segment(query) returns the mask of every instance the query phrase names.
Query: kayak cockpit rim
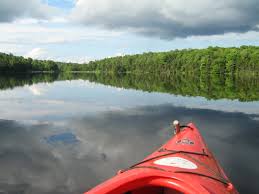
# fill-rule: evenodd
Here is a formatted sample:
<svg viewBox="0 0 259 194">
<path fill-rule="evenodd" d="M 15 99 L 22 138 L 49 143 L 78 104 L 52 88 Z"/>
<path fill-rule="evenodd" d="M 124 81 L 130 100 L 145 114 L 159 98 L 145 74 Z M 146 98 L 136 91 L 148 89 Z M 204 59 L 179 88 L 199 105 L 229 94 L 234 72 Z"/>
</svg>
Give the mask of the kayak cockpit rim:
<svg viewBox="0 0 259 194">
<path fill-rule="evenodd" d="M 107 193 L 112 194 L 140 194 L 144 193 L 142 190 L 150 188 L 160 188 L 165 190 L 168 192 L 161 192 L 161 194 L 167 193 L 170 194 L 180 194 L 185 193 L 192 194 L 196 194 L 199 192 L 194 187 L 189 184 L 176 179 L 171 179 L 160 177 L 151 177 L 147 178 L 146 176 L 146 178 L 134 180 L 135 181 L 130 182 L 120 185 Z M 203 187 L 202 189 L 204 190 L 204 194 L 209 193 Z M 151 191 L 149 194 L 153 194 Z M 157 192 L 154 192 L 154 194 L 157 194 Z"/>
</svg>

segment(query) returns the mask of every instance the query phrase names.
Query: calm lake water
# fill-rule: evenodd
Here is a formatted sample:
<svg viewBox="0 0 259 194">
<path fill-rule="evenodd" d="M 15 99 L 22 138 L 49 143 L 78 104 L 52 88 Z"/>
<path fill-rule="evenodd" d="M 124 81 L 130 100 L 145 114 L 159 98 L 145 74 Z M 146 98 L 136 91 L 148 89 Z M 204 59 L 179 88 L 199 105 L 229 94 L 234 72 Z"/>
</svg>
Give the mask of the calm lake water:
<svg viewBox="0 0 259 194">
<path fill-rule="evenodd" d="M 83 192 L 112 176 L 120 169 L 125 168 L 142 159 L 153 151 L 171 137 L 172 131 L 169 124 L 176 118 L 183 123 L 194 122 L 200 130 L 210 148 L 216 156 L 230 178 L 241 193 L 259 193 L 258 181 L 259 177 L 259 101 L 241 102 L 237 100 L 229 100 L 225 99 L 209 100 L 203 97 L 192 97 L 156 92 L 144 92 L 139 90 L 119 88 L 87 81 L 88 80 L 74 80 L 70 81 L 55 81 L 51 83 L 40 83 L 28 85 L 21 83 L 19 87 L 2 87 L 0 94 L 0 193 L 25 194 L 62 193 L 71 194 Z M 7 83 L 19 83 L 19 79 Z"/>
</svg>

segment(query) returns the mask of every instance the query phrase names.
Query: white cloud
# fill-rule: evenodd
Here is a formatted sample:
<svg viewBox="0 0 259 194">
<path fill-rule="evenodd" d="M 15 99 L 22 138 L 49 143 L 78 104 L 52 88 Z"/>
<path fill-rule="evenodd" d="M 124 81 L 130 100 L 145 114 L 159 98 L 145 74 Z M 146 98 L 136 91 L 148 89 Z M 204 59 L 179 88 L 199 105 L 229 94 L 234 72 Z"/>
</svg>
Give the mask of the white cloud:
<svg viewBox="0 0 259 194">
<path fill-rule="evenodd" d="M 221 35 L 217 35 L 203 36 L 191 36 L 188 38 L 186 39 L 193 39 L 195 38 L 197 40 L 209 41 L 214 40 L 212 41 L 229 40 L 247 40 L 249 41 L 258 40 L 259 34 L 259 32 L 257 31 L 248 31 L 250 32 L 240 33 L 229 33 Z"/>
<path fill-rule="evenodd" d="M 30 58 L 28 57 L 35 59 L 39 59 L 43 58 L 47 59 L 46 58 L 47 51 L 41 48 L 35 48 L 33 49 L 24 56 L 28 58 Z"/>
<path fill-rule="evenodd" d="M 30 86 L 29 88 L 28 86 L 29 91 L 34 95 L 39 96 L 42 94 L 40 90 L 36 87 L 34 86 Z"/>
<path fill-rule="evenodd" d="M 37 20 L 29 19 L 24 20 L 20 20 L 13 23 L 8 23 L 0 24 L 0 44 L 5 44 L 3 43 L 10 44 L 20 45 L 33 44 L 53 44 L 73 42 L 85 40 L 101 40 L 106 38 L 111 37 L 117 36 L 121 34 L 121 32 L 110 31 L 104 30 L 98 30 L 94 28 L 88 28 L 81 26 L 75 26 L 65 20 L 60 23 L 51 22 L 43 23 Z"/>
<path fill-rule="evenodd" d="M 25 88 L 27 88 L 32 94 L 36 96 L 40 96 L 44 94 L 48 91 L 49 87 L 47 84 L 34 84 L 30 86 L 26 86 Z"/>
<path fill-rule="evenodd" d="M 79 64 L 87 63 L 92 60 L 92 58 L 87 56 L 81 57 L 83 56 L 78 56 L 72 55 L 74 56 L 68 56 L 56 57 L 54 58 L 58 61 L 66 62 L 81 63 Z"/>
<path fill-rule="evenodd" d="M 125 56 L 125 54 L 121 52 L 118 52 L 113 55 L 110 55 L 106 57 L 108 58 L 118 57 Z"/>
<path fill-rule="evenodd" d="M 114 55 L 116 56 L 124 56 L 126 54 L 119 52 Z"/>
<path fill-rule="evenodd" d="M 30 18 L 47 19 L 56 14 L 59 12 L 57 8 L 52 7 L 46 4 L 42 3 L 42 1 L 40 0 L 1 0 L 0 3 L 0 22 L 8 22 L 16 20 L 18 18 L 25 18 L 29 17 Z"/>
<path fill-rule="evenodd" d="M 51 52 L 46 49 L 42 48 L 35 48 L 33 49 L 27 53 L 24 57 L 29 58 L 29 57 L 35 59 L 48 60 L 52 60 L 64 62 L 82 63 L 88 63 L 91 59 L 90 57 L 84 56 L 79 56 L 73 55 L 67 56 L 61 55 L 63 56 L 56 56 L 50 53 Z"/>
<path fill-rule="evenodd" d="M 206 35 L 223 34 L 229 32 L 246 32 L 252 30 L 254 30 L 259 23 L 259 11 L 258 0 L 249 0 L 245 1 L 241 0 L 220 0 L 216 1 L 212 0 L 156 0 L 152 1 L 148 0 L 122 0 L 78 0 L 71 16 L 72 20 L 80 22 L 86 25 L 95 25 L 110 29 L 126 29 L 130 31 L 152 36 L 158 36 L 165 38 L 185 37 L 193 35 Z"/>
<path fill-rule="evenodd" d="M 0 23 L 0 52 L 12 53 L 16 55 L 20 55 L 28 57 L 43 59 L 50 59 L 68 62 L 75 62 L 84 63 L 89 61 L 91 59 L 86 55 L 82 54 L 78 55 L 72 51 L 70 56 L 61 51 L 64 51 L 63 47 L 67 46 L 70 44 L 76 44 L 81 43 L 84 41 L 101 41 L 110 38 L 116 37 L 121 35 L 121 32 L 110 31 L 106 30 L 101 30 L 93 28 L 82 26 L 76 26 L 70 23 L 64 18 L 58 18 L 58 17 L 48 21 L 43 21 L 35 19 L 19 19 L 14 22 L 10 23 Z M 55 51 L 52 50 L 52 45 L 55 49 Z M 60 47 L 59 51 L 55 48 Z"/>
</svg>

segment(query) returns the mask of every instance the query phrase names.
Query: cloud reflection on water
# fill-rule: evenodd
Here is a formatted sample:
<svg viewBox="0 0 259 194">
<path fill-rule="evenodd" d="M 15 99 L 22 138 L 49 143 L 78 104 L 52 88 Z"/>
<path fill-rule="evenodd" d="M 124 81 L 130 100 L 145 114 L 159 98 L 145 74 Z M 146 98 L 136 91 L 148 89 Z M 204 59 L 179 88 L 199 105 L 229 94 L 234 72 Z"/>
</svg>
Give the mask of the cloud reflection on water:
<svg viewBox="0 0 259 194">
<path fill-rule="evenodd" d="M 2 119 L 25 120 L 49 120 L 64 119 L 64 117 L 79 116 L 87 113 L 92 114 L 109 110 L 120 110 L 142 106 L 157 105 L 169 103 L 175 106 L 197 109 L 207 109 L 228 112 L 240 112 L 250 114 L 259 114 L 259 102 L 240 102 L 236 100 L 229 100 L 225 99 L 217 100 L 207 100 L 202 97 L 186 97 L 160 93 L 151 93 L 133 90 L 131 89 L 123 89 L 123 90 L 109 86 L 93 83 L 83 80 L 74 80 L 72 81 L 57 81 L 51 84 L 45 83 L 34 84 L 30 86 L 19 87 L 12 90 L 8 90 L 0 91 L 0 114 Z M 28 87 L 36 88 L 39 95 L 33 95 L 29 91 Z"/>
<path fill-rule="evenodd" d="M 257 166 L 257 155 L 259 144 L 259 124 L 257 120 L 252 119 L 255 115 L 250 115 L 239 113 L 228 113 L 217 111 L 201 109 L 192 109 L 165 104 L 163 105 L 149 106 L 101 112 L 97 114 L 71 117 L 67 120 L 59 123 L 55 121 L 47 123 L 30 123 L 7 120 L 0 120 L 0 187 L 3 191 L 15 193 L 80 193 L 114 175 L 118 169 L 125 168 L 142 159 L 167 140 L 171 134 L 169 123 L 174 119 L 178 119 L 184 123 L 191 121 L 195 122 L 200 129 L 208 144 L 230 177 L 241 193 L 253 193 L 258 190 L 256 182 L 259 177 L 259 172 Z M 47 143 L 43 138 L 65 133 L 71 133 L 78 139 L 79 143 L 64 144 L 60 143 L 52 145 Z M 247 180 L 251 183 L 247 187 Z"/>
</svg>

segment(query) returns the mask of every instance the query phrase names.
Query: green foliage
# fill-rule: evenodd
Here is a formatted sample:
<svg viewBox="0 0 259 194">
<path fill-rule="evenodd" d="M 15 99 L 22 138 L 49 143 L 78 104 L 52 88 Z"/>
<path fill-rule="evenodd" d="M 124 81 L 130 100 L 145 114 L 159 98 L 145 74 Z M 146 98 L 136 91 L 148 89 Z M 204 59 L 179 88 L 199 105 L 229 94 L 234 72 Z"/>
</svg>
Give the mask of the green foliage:
<svg viewBox="0 0 259 194">
<path fill-rule="evenodd" d="M 246 73 L 257 75 L 259 74 L 259 47 L 253 46 L 241 46 L 239 49 L 234 47 L 230 48 L 210 47 L 205 49 L 189 49 L 177 50 L 166 52 L 160 52 L 156 53 L 150 52 L 141 54 L 121 56 L 94 61 L 92 61 L 87 64 L 80 64 L 56 62 L 49 60 L 33 60 L 29 58 L 18 57 L 11 54 L 0 53 L 0 72 L 35 72 L 39 71 L 64 72 L 79 71 L 120 73 L 125 72 L 138 73 L 143 72 L 148 73 L 171 74 L 180 73 L 200 75 L 203 74 L 248 74 Z"/>
<path fill-rule="evenodd" d="M 46 72 L 44 71 L 51 72 L 58 72 L 62 70 L 63 69 L 69 71 L 74 70 L 70 67 L 76 67 L 80 65 L 78 64 L 66 63 L 51 61 L 53 60 L 34 60 L 30 58 L 26 58 L 19 56 L 15 56 L 11 54 L 8 54 L 0 53 L 0 74 L 1 72 L 14 73 L 35 72 Z"/>
<path fill-rule="evenodd" d="M 124 70 L 125 72 L 138 73 L 142 72 L 151 73 L 157 73 L 161 74 L 164 73 L 171 74 L 180 73 L 201 75 L 202 74 L 248 74 L 259 75 L 259 47 L 253 46 L 243 46 L 239 48 L 230 48 L 210 47 L 206 49 L 191 49 L 177 50 L 166 52 L 152 53 L 152 52 L 128 56 L 108 58 L 86 64 L 85 70 L 100 72 L 116 72 Z"/>
</svg>

